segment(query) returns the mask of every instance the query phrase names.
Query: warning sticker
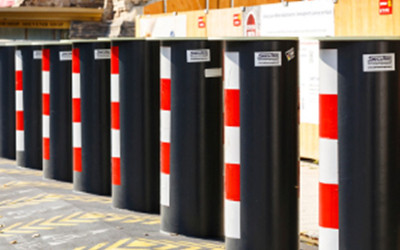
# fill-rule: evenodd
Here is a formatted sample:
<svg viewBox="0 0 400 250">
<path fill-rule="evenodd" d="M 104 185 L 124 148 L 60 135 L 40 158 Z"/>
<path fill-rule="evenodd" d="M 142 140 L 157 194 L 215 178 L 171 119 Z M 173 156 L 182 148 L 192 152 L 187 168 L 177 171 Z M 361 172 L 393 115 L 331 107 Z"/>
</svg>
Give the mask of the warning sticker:
<svg viewBox="0 0 400 250">
<path fill-rule="evenodd" d="M 395 69 L 395 54 L 393 53 L 387 53 L 385 54 L 367 54 L 363 55 L 363 71 L 366 72 L 373 72 L 390 71 L 394 71 Z"/>
<path fill-rule="evenodd" d="M 205 62 L 209 62 L 210 60 L 210 49 L 200 49 L 196 50 L 187 50 L 187 62 L 190 63 Z"/>
<path fill-rule="evenodd" d="M 285 52 L 285 54 L 287 61 L 290 61 L 295 58 L 295 50 L 293 47 L 291 48 Z"/>
<path fill-rule="evenodd" d="M 95 60 L 108 59 L 112 58 L 111 57 L 111 50 L 109 49 L 95 49 L 94 54 Z"/>
<path fill-rule="evenodd" d="M 261 52 L 255 52 L 255 58 L 254 56 L 255 62 L 255 67 L 268 67 L 281 66 L 282 62 L 281 61 L 281 52 L 279 51 L 265 51 Z"/>
<path fill-rule="evenodd" d="M 41 61 L 42 57 L 42 50 L 34 50 L 33 53 L 33 59 L 40 59 Z"/>
<path fill-rule="evenodd" d="M 59 53 L 60 61 L 71 61 L 72 59 L 72 51 L 60 51 Z"/>
</svg>

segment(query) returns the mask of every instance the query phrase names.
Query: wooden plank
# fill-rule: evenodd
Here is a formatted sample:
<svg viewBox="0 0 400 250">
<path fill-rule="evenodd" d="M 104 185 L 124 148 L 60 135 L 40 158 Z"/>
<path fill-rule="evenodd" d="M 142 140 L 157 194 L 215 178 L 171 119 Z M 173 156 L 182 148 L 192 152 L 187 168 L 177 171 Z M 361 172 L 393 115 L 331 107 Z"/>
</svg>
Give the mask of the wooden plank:
<svg viewBox="0 0 400 250">
<path fill-rule="evenodd" d="M 206 37 L 207 35 L 207 25 L 206 18 L 207 18 L 204 10 L 198 10 L 200 11 L 196 11 L 184 12 L 178 13 L 178 15 L 186 15 L 187 23 L 187 36 L 190 37 Z M 204 22 L 204 26 L 203 27 L 203 23 L 200 23 L 200 26 L 199 23 L 200 22 Z"/>
<path fill-rule="evenodd" d="M 164 12 L 163 5 L 163 1 L 160 1 L 144 6 L 143 12 L 145 15 L 152 14 L 159 14 Z"/>
<path fill-rule="evenodd" d="M 319 125 L 317 124 L 305 123 L 301 123 L 300 126 L 300 157 L 305 158 L 317 160 L 319 159 Z"/>
<path fill-rule="evenodd" d="M 335 36 L 396 36 L 400 35 L 400 28 L 398 24 L 400 21 L 400 9 L 395 4 L 392 15 L 379 15 L 379 1 L 367 1 L 347 0 L 345 1 L 339 1 L 335 6 Z"/>
<path fill-rule="evenodd" d="M 209 37 L 234 36 L 243 36 L 243 17 L 242 8 L 229 8 L 227 9 L 210 10 L 207 16 L 207 31 Z M 236 21 L 240 20 L 240 25 L 236 22 L 234 22 L 234 18 Z"/>
<path fill-rule="evenodd" d="M 198 10 L 205 9 L 206 5 L 206 1 L 204 0 L 193 0 L 189 1 L 185 0 L 168 0 L 167 3 L 167 12 L 180 12 L 185 11 Z"/>
</svg>

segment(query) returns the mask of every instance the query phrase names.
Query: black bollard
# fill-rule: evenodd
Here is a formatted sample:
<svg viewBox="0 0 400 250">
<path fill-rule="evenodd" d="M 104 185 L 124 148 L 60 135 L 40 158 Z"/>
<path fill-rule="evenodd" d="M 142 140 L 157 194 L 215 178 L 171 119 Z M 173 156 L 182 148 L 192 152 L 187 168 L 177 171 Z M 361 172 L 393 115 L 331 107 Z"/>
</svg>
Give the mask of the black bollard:
<svg viewBox="0 0 400 250">
<path fill-rule="evenodd" d="M 42 118 L 43 130 L 43 173 L 45 178 L 71 182 L 72 180 L 72 125 L 71 75 L 72 45 L 66 42 L 58 43 L 45 43 L 42 52 L 42 88 L 43 114 Z"/>
<path fill-rule="evenodd" d="M 113 205 L 118 208 L 123 208 L 141 212 L 158 213 L 160 208 L 159 199 L 159 182 L 160 178 L 159 167 L 160 162 L 159 153 L 159 137 L 160 133 L 159 122 L 159 42 L 140 39 L 113 39 L 111 50 L 111 117 L 112 153 L 112 193 Z"/>
<path fill-rule="evenodd" d="M 196 39 L 162 41 L 160 54 L 161 66 L 161 136 L 161 230 L 181 234 L 199 237 L 223 237 L 223 185 L 222 128 L 222 58 L 221 53 L 222 43 L 218 41 L 211 41 Z"/>
<path fill-rule="evenodd" d="M 73 176 L 74 190 L 86 192 L 101 195 L 110 195 L 111 189 L 110 124 L 110 42 L 84 40 L 82 41 L 73 41 L 72 81 L 73 121 L 73 166 L 74 172 Z"/>
<path fill-rule="evenodd" d="M 0 117 L 0 157 L 11 159 L 15 159 L 16 151 L 16 147 L 15 114 L 15 90 L 15 47 L 10 45 L 1 45 L 0 48 Z"/>
<path fill-rule="evenodd" d="M 42 128 L 41 124 L 42 120 L 41 79 L 41 70 L 42 46 L 30 43 L 16 44 L 15 59 L 15 70 L 16 74 L 15 78 L 16 86 L 16 156 L 17 166 L 35 169 L 42 169 Z"/>
<path fill-rule="evenodd" d="M 361 249 L 366 250 L 387 250 L 400 249 L 400 126 L 400 77 L 399 73 L 400 61 L 400 39 L 378 39 L 338 40 L 321 40 L 321 50 L 331 49 L 337 58 L 338 106 L 339 175 L 339 248 L 343 250 Z"/>
<path fill-rule="evenodd" d="M 298 202 L 299 196 L 298 178 L 299 164 L 298 141 L 298 41 L 294 39 L 283 40 L 259 39 L 233 39 L 226 42 L 224 63 L 225 95 L 225 223 L 226 249 L 252 249 L 289 250 L 298 249 Z"/>
</svg>

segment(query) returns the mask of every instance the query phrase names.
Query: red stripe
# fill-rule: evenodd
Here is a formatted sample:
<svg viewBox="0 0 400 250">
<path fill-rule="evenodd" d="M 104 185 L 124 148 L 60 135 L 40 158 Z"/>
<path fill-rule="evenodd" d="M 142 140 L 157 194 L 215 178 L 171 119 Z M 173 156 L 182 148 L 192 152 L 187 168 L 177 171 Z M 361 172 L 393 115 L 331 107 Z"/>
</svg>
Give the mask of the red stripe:
<svg viewBox="0 0 400 250">
<path fill-rule="evenodd" d="M 42 70 L 45 71 L 49 71 L 50 69 L 50 50 L 48 49 L 43 49 L 42 52 Z"/>
<path fill-rule="evenodd" d="M 322 95 L 322 93 L 319 97 L 320 105 L 320 138 L 338 139 L 338 102 L 337 95 Z"/>
<path fill-rule="evenodd" d="M 326 228 L 331 228 L 338 229 L 339 221 L 338 214 L 339 216 L 338 195 L 338 184 L 328 184 L 320 183 L 319 186 L 319 225 Z"/>
<path fill-rule="evenodd" d="M 240 126 L 240 91 L 235 89 L 226 89 L 225 92 L 225 125 L 228 126 Z"/>
<path fill-rule="evenodd" d="M 81 111 L 80 102 L 80 98 L 73 98 L 72 101 L 72 118 L 73 122 L 81 122 Z"/>
<path fill-rule="evenodd" d="M 117 102 L 112 102 L 111 105 L 111 128 L 114 129 L 120 129 L 120 114 L 119 103 Z"/>
<path fill-rule="evenodd" d="M 24 131 L 24 112 L 22 111 L 16 111 L 16 130 L 20 131 Z"/>
<path fill-rule="evenodd" d="M 43 159 L 48 160 L 50 159 L 50 138 L 43 138 Z"/>
<path fill-rule="evenodd" d="M 50 115 L 50 94 L 42 94 L 42 98 L 43 104 L 42 109 L 43 115 Z"/>
<path fill-rule="evenodd" d="M 79 48 L 73 48 L 72 51 L 72 72 L 75 73 L 80 73 L 80 65 L 79 52 Z"/>
<path fill-rule="evenodd" d="M 171 110 L 171 80 L 169 79 L 161 79 L 161 87 L 160 85 L 161 93 L 161 109 L 164 110 Z"/>
<path fill-rule="evenodd" d="M 234 201 L 240 201 L 240 165 L 238 164 L 225 164 L 225 185 L 226 199 Z"/>
<path fill-rule="evenodd" d="M 16 71 L 15 78 L 16 86 L 16 90 L 23 90 L 23 72 L 21 71 Z"/>
<path fill-rule="evenodd" d="M 112 158 L 112 184 L 115 185 L 121 185 L 121 181 L 120 164 L 120 158 Z"/>
<path fill-rule="evenodd" d="M 73 165 L 74 171 L 78 172 L 82 172 L 82 163 L 81 152 L 81 148 L 73 148 Z"/>
<path fill-rule="evenodd" d="M 167 143 L 161 142 L 161 172 L 165 174 L 170 174 L 170 143 Z"/>
<path fill-rule="evenodd" d="M 119 74 L 119 47 L 115 46 L 111 47 L 111 74 Z"/>
</svg>

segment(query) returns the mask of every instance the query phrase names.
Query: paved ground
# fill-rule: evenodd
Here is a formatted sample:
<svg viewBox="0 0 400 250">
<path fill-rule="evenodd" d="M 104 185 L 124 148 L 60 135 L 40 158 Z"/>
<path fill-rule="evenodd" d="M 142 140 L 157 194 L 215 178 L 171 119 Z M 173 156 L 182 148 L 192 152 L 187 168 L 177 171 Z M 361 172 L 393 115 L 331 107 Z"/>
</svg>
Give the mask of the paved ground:
<svg viewBox="0 0 400 250">
<path fill-rule="evenodd" d="M 224 249 L 223 241 L 204 240 L 176 235 L 167 235 L 159 233 L 159 227 L 160 219 L 158 215 L 142 214 L 124 210 L 115 209 L 111 207 L 111 198 L 73 192 L 71 184 L 42 179 L 42 172 L 14 167 L 14 162 L 0 159 L 0 249 L 80 249 L 154 249 L 158 250 L 169 249 Z M 316 167 L 308 164 L 302 167 L 302 183 L 308 186 L 301 192 L 301 211 L 306 223 L 301 222 L 301 231 L 314 232 L 318 231 L 315 225 L 316 219 L 314 208 L 308 209 L 309 206 L 314 207 L 316 197 L 313 187 L 318 171 Z M 303 242 L 300 247 L 304 250 L 314 250 L 318 248 Z M 313 242 L 308 239 L 300 237 L 308 242 Z"/>
</svg>

